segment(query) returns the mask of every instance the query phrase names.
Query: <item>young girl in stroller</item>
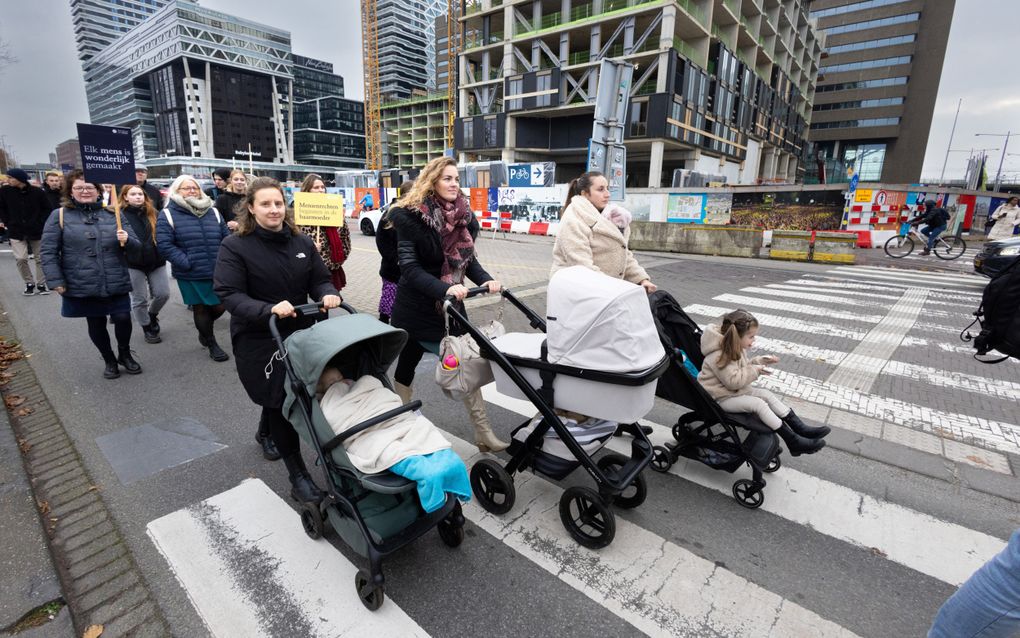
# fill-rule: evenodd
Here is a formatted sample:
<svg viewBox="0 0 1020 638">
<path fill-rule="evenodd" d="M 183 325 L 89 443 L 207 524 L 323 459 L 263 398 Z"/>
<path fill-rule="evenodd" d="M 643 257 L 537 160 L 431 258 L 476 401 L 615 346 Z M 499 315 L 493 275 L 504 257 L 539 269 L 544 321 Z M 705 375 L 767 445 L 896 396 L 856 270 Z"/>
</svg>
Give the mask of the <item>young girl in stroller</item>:
<svg viewBox="0 0 1020 638">
<path fill-rule="evenodd" d="M 702 335 L 701 348 L 704 360 L 698 381 L 724 411 L 734 413 L 752 413 L 782 438 L 793 456 L 816 453 L 826 445 L 822 438 L 831 431 L 827 426 L 817 427 L 808 426 L 774 394 L 766 389 L 753 387 L 754 381 L 762 374 L 771 374 L 766 365 L 777 363 L 778 357 L 767 355 L 748 358 L 746 352 L 753 347 L 759 324 L 751 313 L 738 309 L 723 316 L 718 324 L 710 324 Z"/>
</svg>

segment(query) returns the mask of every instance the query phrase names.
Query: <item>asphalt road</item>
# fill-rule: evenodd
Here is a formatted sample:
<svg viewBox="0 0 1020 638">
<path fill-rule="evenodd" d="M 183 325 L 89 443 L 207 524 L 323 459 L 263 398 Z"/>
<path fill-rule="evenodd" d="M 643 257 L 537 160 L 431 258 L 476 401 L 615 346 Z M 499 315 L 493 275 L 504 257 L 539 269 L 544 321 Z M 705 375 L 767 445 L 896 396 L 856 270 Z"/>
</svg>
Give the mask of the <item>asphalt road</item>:
<svg viewBox="0 0 1020 638">
<path fill-rule="evenodd" d="M 897 463 L 900 447 L 878 440 L 890 452 L 884 462 L 832 447 L 815 456 L 784 459 L 784 468 L 770 480 L 769 500 L 811 485 L 800 514 L 740 508 L 725 491 L 733 478 L 717 472 L 704 479 L 648 472 L 649 500 L 637 510 L 615 510 L 620 524 L 616 543 L 600 553 L 577 549 L 558 525 L 544 526 L 550 515 L 545 504 L 560 488 L 536 478 L 517 489 L 533 495 L 498 522 L 469 505 L 466 543 L 451 551 L 432 534 L 386 563 L 388 612 L 402 611 L 423 634 L 438 636 L 521 635 L 540 636 L 641 635 L 771 635 L 819 635 L 918 636 L 924 633 L 936 611 L 958 584 L 932 563 L 958 563 L 967 574 L 976 556 L 926 556 L 924 529 L 1001 543 L 1020 521 L 1016 500 L 914 471 Z M 49 398 L 75 442 L 176 636 L 224 635 L 201 601 L 214 594 L 261 611 L 263 635 L 347 635 L 322 618 L 308 618 L 307 607 L 279 599 L 266 573 L 208 574 L 209 582 L 225 584 L 216 593 L 205 592 L 187 578 L 187 558 L 169 558 L 154 522 L 239 488 L 248 479 L 258 479 L 290 506 L 285 468 L 263 460 L 253 439 L 258 413 L 241 388 L 232 362 L 214 363 L 199 345 L 188 313 L 176 293 L 161 317 L 163 344 L 145 345 L 137 328 L 132 340 L 145 373 L 109 381 L 102 379 L 102 361 L 87 337 L 84 321 L 60 318 L 58 295 L 25 298 L 10 254 L 0 254 L 0 290 L 5 308 Z M 713 297 L 825 274 L 828 266 L 642 255 L 656 283 L 687 304 L 733 305 Z M 483 238 L 478 249 L 488 269 L 543 310 L 551 238 Z M 462 405 L 444 398 L 431 381 L 432 360 L 421 363 L 416 391 L 430 420 L 456 438 L 473 440 Z M 360 309 L 371 312 L 378 297 L 377 259 L 371 239 L 356 234 L 345 296 Z M 919 347 L 899 349 L 922 364 L 1006 382 L 1017 379 L 1016 365 L 972 367 L 961 354 L 949 362 L 943 350 Z M 354 599 L 350 580 L 300 567 L 293 578 L 324 585 L 315 595 L 341 608 L 356 625 L 366 613 Z M 1007 396 L 977 398 L 961 392 L 960 408 L 978 418 L 1016 421 L 1016 400 Z M 946 387 L 914 377 L 910 384 L 888 388 L 913 404 L 933 404 L 946 398 Z M 845 352 L 855 347 L 851 339 L 763 328 L 762 335 Z M 211 452 L 170 468 L 168 451 L 145 441 L 152 432 L 180 434 L 178 455 L 201 448 Z M 489 412 L 497 432 L 504 437 L 525 418 L 501 401 L 489 401 Z M 822 380 L 832 371 L 826 362 L 791 359 L 788 372 Z M 668 427 L 684 409 L 659 400 L 648 419 Z M 843 532 L 835 511 L 842 508 L 856 509 L 861 518 Z M 341 555 L 359 567 L 364 562 L 333 536 L 327 538 Z M 963 303 L 940 322 L 948 326 L 967 316 Z M 480 321 L 494 315 L 497 306 L 484 303 L 472 313 Z M 792 306 L 760 311 L 811 319 Z M 216 325 L 221 344 L 229 344 L 226 318 Z M 576 472 L 559 487 L 591 482 Z M 852 329 L 860 320 L 830 319 L 836 327 Z M 507 315 L 508 328 L 521 329 L 520 319 Z M 646 562 L 648 569 L 636 574 L 627 566 Z M 785 298 L 806 307 L 820 302 Z M 292 543 L 312 543 L 297 532 Z M 998 448 L 1012 464 L 1014 451 Z"/>
</svg>

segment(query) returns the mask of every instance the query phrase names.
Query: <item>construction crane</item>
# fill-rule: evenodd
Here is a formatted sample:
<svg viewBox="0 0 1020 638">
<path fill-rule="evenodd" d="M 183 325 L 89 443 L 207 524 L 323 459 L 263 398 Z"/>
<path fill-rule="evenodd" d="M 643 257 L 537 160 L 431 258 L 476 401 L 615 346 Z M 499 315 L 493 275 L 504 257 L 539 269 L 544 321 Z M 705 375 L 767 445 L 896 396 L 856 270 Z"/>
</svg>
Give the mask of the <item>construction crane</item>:
<svg viewBox="0 0 1020 638">
<path fill-rule="evenodd" d="M 365 101 L 364 105 L 366 137 L 366 168 L 370 170 L 381 170 L 383 159 L 380 92 L 378 64 L 378 33 L 377 0 L 361 0 L 363 67 Z"/>
<path fill-rule="evenodd" d="M 448 0 L 447 22 L 448 86 L 448 93 L 447 97 L 448 107 L 447 141 L 446 148 L 454 149 L 454 133 L 457 114 L 457 83 L 459 79 L 459 66 L 458 57 L 462 44 L 462 23 L 460 18 L 463 14 L 462 0 Z"/>
</svg>

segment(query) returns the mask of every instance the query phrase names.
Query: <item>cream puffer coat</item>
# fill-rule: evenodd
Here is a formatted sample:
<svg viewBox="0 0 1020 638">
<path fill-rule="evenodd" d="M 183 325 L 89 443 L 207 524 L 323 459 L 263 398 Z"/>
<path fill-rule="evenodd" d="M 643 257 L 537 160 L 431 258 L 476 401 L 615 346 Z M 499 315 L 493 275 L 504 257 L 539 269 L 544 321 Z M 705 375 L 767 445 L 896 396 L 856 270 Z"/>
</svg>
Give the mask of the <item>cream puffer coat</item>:
<svg viewBox="0 0 1020 638">
<path fill-rule="evenodd" d="M 747 394 L 752 384 L 760 375 L 759 370 L 756 366 L 764 365 L 764 357 L 756 357 L 749 359 L 743 351 L 739 360 L 729 362 L 724 368 L 717 365 L 722 347 L 723 337 L 718 324 L 710 324 L 705 330 L 701 339 L 701 347 L 704 360 L 698 380 L 704 389 L 716 400 Z"/>
<path fill-rule="evenodd" d="M 572 198 L 570 203 L 562 214 L 553 250 L 553 263 L 550 276 L 560 269 L 580 265 L 612 277 L 637 284 L 649 278 L 645 270 L 639 266 L 628 246 L 630 231 L 629 226 L 622 231 L 612 222 L 604 217 L 586 197 L 579 195 Z"/>
<path fill-rule="evenodd" d="M 1007 204 L 1001 204 L 991 216 L 996 221 L 986 237 L 987 241 L 994 241 L 1012 238 L 1015 226 L 1020 225 L 1020 206 L 1010 206 Z"/>
</svg>

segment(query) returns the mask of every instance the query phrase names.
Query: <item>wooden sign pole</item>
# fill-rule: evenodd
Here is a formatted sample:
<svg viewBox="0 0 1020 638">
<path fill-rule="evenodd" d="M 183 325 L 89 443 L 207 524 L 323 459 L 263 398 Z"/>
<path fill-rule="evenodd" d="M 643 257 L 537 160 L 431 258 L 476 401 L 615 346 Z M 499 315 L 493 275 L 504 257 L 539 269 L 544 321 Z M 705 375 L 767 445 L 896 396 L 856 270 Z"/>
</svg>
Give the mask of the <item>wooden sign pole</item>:
<svg viewBox="0 0 1020 638">
<path fill-rule="evenodd" d="M 116 223 L 116 227 L 118 232 L 122 230 L 122 222 L 120 208 L 120 203 L 118 195 L 116 191 L 116 185 L 111 185 L 111 199 L 114 206 L 114 211 Z M 124 241 L 119 242 L 122 247 L 127 243 Z"/>
</svg>

